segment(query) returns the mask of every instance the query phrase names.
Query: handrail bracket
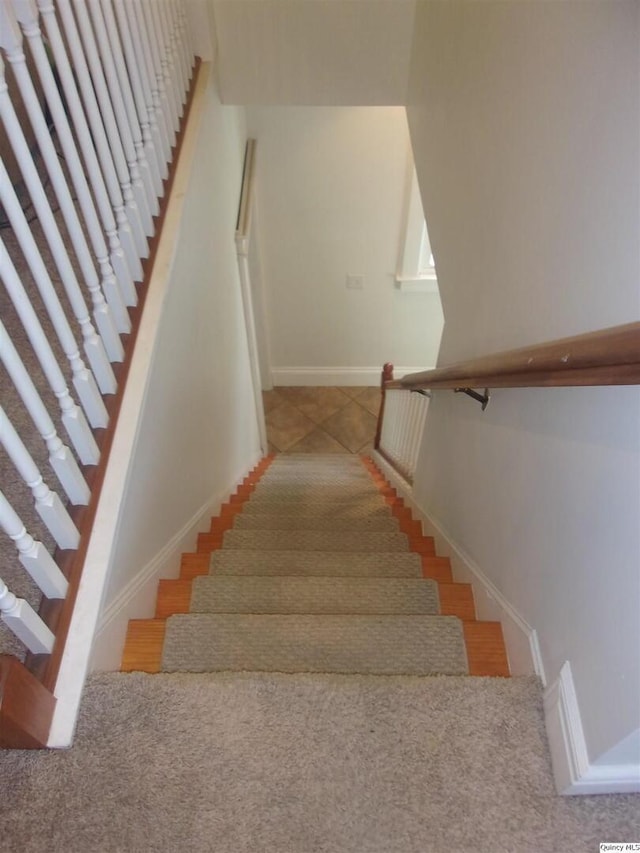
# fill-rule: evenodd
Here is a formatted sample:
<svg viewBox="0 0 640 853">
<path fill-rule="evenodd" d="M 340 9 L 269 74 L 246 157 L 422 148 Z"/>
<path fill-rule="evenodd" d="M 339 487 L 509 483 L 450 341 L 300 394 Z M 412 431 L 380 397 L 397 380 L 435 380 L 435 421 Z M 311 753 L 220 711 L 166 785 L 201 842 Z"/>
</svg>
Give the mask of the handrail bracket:
<svg viewBox="0 0 640 853">
<path fill-rule="evenodd" d="M 454 393 L 463 393 L 481 403 L 482 412 L 486 409 L 490 401 L 490 395 L 488 387 L 484 389 L 484 394 L 480 394 L 472 389 L 459 387 L 454 389 Z"/>
</svg>

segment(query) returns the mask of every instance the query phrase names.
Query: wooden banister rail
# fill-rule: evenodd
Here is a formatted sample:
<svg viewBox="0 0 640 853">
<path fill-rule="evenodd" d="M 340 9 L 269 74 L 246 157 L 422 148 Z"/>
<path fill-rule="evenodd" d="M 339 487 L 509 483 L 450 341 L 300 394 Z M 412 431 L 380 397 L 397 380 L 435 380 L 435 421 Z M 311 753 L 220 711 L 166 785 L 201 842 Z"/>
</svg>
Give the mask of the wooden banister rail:
<svg viewBox="0 0 640 853">
<path fill-rule="evenodd" d="M 385 382 L 385 388 L 423 389 L 552 387 L 640 384 L 640 321 L 562 339 L 473 359 L 446 367 L 406 375 L 399 380 Z"/>
</svg>

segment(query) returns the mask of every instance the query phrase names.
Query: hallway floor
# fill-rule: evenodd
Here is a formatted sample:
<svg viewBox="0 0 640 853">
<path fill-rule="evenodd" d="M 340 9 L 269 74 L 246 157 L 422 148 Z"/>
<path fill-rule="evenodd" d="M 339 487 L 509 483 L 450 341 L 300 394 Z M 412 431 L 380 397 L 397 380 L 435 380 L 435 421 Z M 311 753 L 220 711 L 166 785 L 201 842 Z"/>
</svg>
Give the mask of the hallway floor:
<svg viewBox="0 0 640 853">
<path fill-rule="evenodd" d="M 376 387 L 327 387 L 283 387 L 263 392 L 264 406 L 270 453 L 363 453 L 372 449 L 380 401 L 380 389 Z"/>
</svg>

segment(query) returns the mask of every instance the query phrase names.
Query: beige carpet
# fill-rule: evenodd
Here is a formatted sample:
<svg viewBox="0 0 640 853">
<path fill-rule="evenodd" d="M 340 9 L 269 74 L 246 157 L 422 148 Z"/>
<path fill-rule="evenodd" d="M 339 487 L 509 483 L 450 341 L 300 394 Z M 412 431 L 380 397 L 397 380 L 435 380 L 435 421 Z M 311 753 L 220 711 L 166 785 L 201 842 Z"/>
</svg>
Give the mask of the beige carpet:
<svg viewBox="0 0 640 853">
<path fill-rule="evenodd" d="M 640 840 L 640 797 L 631 795 L 582 798 L 557 798 L 553 786 L 543 724 L 540 687 L 535 679 L 421 678 L 283 675 L 158 676 L 109 674 L 91 677 L 85 692 L 75 747 L 63 753 L 0 753 L 0 802 L 2 806 L 2 850 L 24 853 L 451 853 L 597 853 L 599 841 Z"/>
</svg>

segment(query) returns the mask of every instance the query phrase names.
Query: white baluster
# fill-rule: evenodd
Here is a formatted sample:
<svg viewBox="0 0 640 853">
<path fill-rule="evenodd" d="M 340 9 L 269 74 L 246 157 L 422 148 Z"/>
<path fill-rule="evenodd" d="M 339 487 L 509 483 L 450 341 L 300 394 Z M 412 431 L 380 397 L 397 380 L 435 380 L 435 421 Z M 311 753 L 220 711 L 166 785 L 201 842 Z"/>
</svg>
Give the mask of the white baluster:
<svg viewBox="0 0 640 853">
<path fill-rule="evenodd" d="M 151 38 L 155 40 L 158 50 L 161 69 L 170 106 L 170 118 L 173 129 L 177 133 L 179 129 L 179 118 L 181 106 L 176 91 L 169 62 L 168 47 L 165 43 L 159 13 L 159 7 L 155 0 L 140 0 L 145 8 Z"/>
<path fill-rule="evenodd" d="M 146 193 L 146 199 L 152 215 L 156 217 L 159 213 L 158 194 L 155 184 L 155 178 L 159 178 L 159 173 L 154 173 L 151 163 L 147 160 L 147 150 L 133 92 L 133 80 L 128 71 L 111 0 L 101 0 L 102 15 L 108 36 L 111 53 L 117 76 L 136 154 L 142 180 Z"/>
<path fill-rule="evenodd" d="M 12 0 L 15 13 L 29 44 L 63 152 L 68 169 L 85 222 L 99 270 L 102 288 L 115 320 L 116 325 L 120 331 L 130 331 L 130 325 L 122 293 L 110 262 L 109 253 L 97 214 L 93 198 L 90 191 L 71 130 L 67 116 L 43 41 L 38 21 L 38 13 L 34 0 Z"/>
<path fill-rule="evenodd" d="M 97 445 L 81 409 L 74 402 L 70 395 L 64 378 L 50 345 L 2 241 L 0 239 L 0 277 L 3 281 L 51 388 L 59 401 L 62 421 L 82 464 L 96 464 L 99 458 L 99 453 Z"/>
<path fill-rule="evenodd" d="M 133 190 L 130 175 L 117 124 L 99 56 L 98 49 L 87 10 L 83 4 L 74 0 L 73 7 L 76 13 L 78 25 L 84 47 L 84 54 L 89 65 L 93 86 L 108 139 L 108 144 L 113 160 L 135 242 L 138 257 L 147 257 L 149 250 L 140 213 Z M 69 32 L 65 11 L 68 5 L 68 0 L 58 0 L 58 6 L 65 28 L 65 34 Z M 70 6 L 68 8 L 69 17 L 73 20 Z"/>
<path fill-rule="evenodd" d="M 113 48 L 110 43 L 102 11 L 99 0 L 82 0 L 83 3 L 88 3 L 95 36 L 102 62 L 102 67 L 107 85 L 120 137 L 131 177 L 132 186 L 146 236 L 152 236 L 154 232 L 153 220 L 148 198 L 141 171 L 142 165 L 138 159 L 140 153 L 144 154 L 139 128 L 140 150 L 138 150 L 134 142 L 134 130 L 130 123 L 130 116 L 127 110 L 122 85 L 117 73 Z M 135 109 L 133 115 L 136 125 Z M 77 6 L 81 0 L 75 0 Z"/>
<path fill-rule="evenodd" d="M 106 409 L 92 375 L 87 369 L 79 353 L 74 336 L 30 228 L 3 164 L 0 161 L 0 198 L 50 317 L 55 330 L 71 367 L 74 384 L 81 398 L 88 402 L 85 408 L 94 427 L 106 426 L 108 419 Z M 71 289 L 75 291 L 75 299 L 72 303 L 74 312 L 79 319 L 84 337 L 85 351 L 103 393 L 113 393 L 116 388 L 116 381 L 104 347 L 92 324 L 78 285 L 74 277 Z M 45 234 L 50 229 L 54 229 L 58 240 L 54 256 L 60 253 L 70 269 L 70 263 L 41 185 L 39 191 L 32 199 L 37 211 L 43 214 L 41 221 L 46 221 Z M 27 180 L 27 185 L 32 186 L 32 180 Z M 32 172 L 30 177 L 37 178 Z"/>
<path fill-rule="evenodd" d="M 14 465 L 31 491 L 34 499 L 36 511 L 60 548 L 76 548 L 79 541 L 79 533 L 57 494 L 44 482 L 42 475 L 14 427 L 0 406 L 0 441 Z"/>
<path fill-rule="evenodd" d="M 167 28 L 170 33 L 171 42 L 174 59 L 179 82 L 179 91 L 181 102 L 184 105 L 186 101 L 189 82 L 189 70 L 187 67 L 184 54 L 182 50 L 180 25 L 176 9 L 174 3 L 170 0 L 163 0 L 163 11 L 167 24 Z"/>
<path fill-rule="evenodd" d="M 176 141 L 176 131 L 174 127 L 170 94 L 167 88 L 161 62 L 161 58 L 152 18 L 146 4 L 139 0 L 130 0 L 138 19 L 138 28 L 149 50 L 155 81 L 155 90 L 158 96 L 158 101 L 161 106 L 170 144 L 172 148 Z"/>
<path fill-rule="evenodd" d="M 179 17 L 181 21 L 181 30 L 183 34 L 189 70 L 189 80 L 191 77 L 191 72 L 194 66 L 195 60 L 195 54 L 191 30 L 190 22 L 186 12 L 184 0 L 175 0 L 177 7 Z"/>
<path fill-rule="evenodd" d="M 183 116 L 184 88 L 181 77 L 181 71 L 176 50 L 175 37 L 175 33 L 170 26 L 165 0 L 159 0 L 154 4 L 157 13 L 159 30 L 161 34 L 165 49 L 165 55 L 167 58 L 167 67 L 172 85 L 179 119 Z"/>
<path fill-rule="evenodd" d="M 141 13 L 134 3 L 129 0 L 115 0 L 119 18 L 121 33 L 127 29 L 131 36 L 136 56 L 138 60 L 138 68 L 152 134 L 155 142 L 158 156 L 158 163 L 163 180 L 167 178 L 168 172 L 167 164 L 171 158 L 171 144 L 160 95 L 157 85 L 150 49 L 145 35 L 141 34 L 139 27 L 139 20 Z"/>
<path fill-rule="evenodd" d="M 50 653 L 53 649 L 55 638 L 52 632 L 24 599 L 17 598 L 14 594 L 9 591 L 5 583 L 0 578 L 0 610 L 1 618 L 18 639 L 34 654 Z"/>
<path fill-rule="evenodd" d="M 187 91 L 192 75 L 192 70 L 194 58 L 189 45 L 189 39 L 187 31 L 188 24 L 186 18 L 181 0 L 170 0 L 178 30 L 178 43 L 181 59 L 184 69 L 184 78 L 186 81 Z"/>
<path fill-rule="evenodd" d="M 52 599 L 64 598 L 68 587 L 66 579 L 63 574 L 41 542 L 35 540 L 27 531 L 22 521 L 8 501 L 4 494 L 0 491 L 0 526 L 14 542 L 18 551 L 20 562 L 46 597 Z"/>
<path fill-rule="evenodd" d="M 155 135 L 152 131 L 152 120 L 147 107 L 139 65 L 139 59 L 136 55 L 132 34 L 129 28 L 123 4 L 125 0 L 114 0 L 114 6 L 119 25 L 120 36 L 124 53 L 133 95 L 150 172 L 154 194 L 157 198 L 163 195 L 162 177 L 160 165 L 160 156 L 156 148 Z M 105 7 L 109 6 L 109 0 L 102 0 Z"/>
<path fill-rule="evenodd" d="M 64 445 L 58 435 L 53 422 L 30 376 L 10 338 L 4 325 L 0 319 L 0 359 L 5 367 L 49 452 L 49 461 L 69 500 L 76 505 L 87 505 L 90 497 L 90 490 L 69 448 Z"/>
<path fill-rule="evenodd" d="M 126 305 L 136 305 L 137 297 L 132 275 L 110 203 L 104 179 L 98 161 L 73 74 L 61 35 L 51 0 L 37 0 L 46 28 L 48 40 L 55 60 L 56 70 L 63 87 L 67 108 L 70 112 L 75 129 L 75 137 L 81 150 L 102 224 L 109 243 L 110 261 L 121 289 Z M 129 241 L 134 251 L 130 228 L 125 218 Z"/>
<path fill-rule="evenodd" d="M 22 48 L 22 34 L 9 6 L 0 2 L 0 45 L 4 48 L 10 63 L 47 169 L 76 255 L 95 308 L 101 310 L 104 315 L 102 322 L 104 327 L 99 326 L 105 345 L 109 352 L 109 341 L 115 333 L 115 327 L 109 334 L 106 327 L 108 323 L 127 332 L 128 317 L 120 301 L 107 306 L 104 298 L 85 236 L 44 117 L 41 105 L 31 79 Z"/>
<path fill-rule="evenodd" d="M 73 61 L 74 73 L 71 78 L 78 81 L 90 129 L 90 137 L 95 145 L 106 187 L 117 224 L 118 232 L 130 272 L 134 280 L 142 282 L 143 272 L 134 232 L 136 225 L 141 229 L 137 209 L 126 207 L 113 154 L 109 143 L 92 84 L 89 70 L 74 17 L 68 0 L 57 0 L 56 7 L 63 22 L 65 38 Z M 48 6 L 42 9 L 48 29 L 56 20 L 55 15 L 51 15 Z M 135 292 L 125 291 L 128 295 L 127 304 L 136 304 Z M 70 104 L 73 98 L 69 95 L 70 89 L 64 88 Z M 60 51 L 57 52 L 55 61 L 60 62 Z M 65 86 L 66 74 L 61 77 Z M 60 67 L 67 67 L 63 60 Z"/>
</svg>

